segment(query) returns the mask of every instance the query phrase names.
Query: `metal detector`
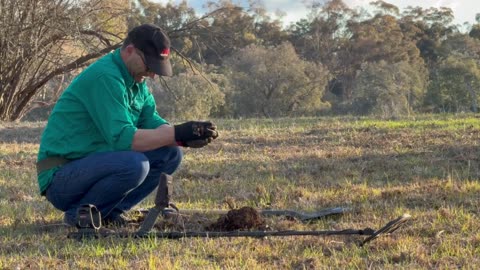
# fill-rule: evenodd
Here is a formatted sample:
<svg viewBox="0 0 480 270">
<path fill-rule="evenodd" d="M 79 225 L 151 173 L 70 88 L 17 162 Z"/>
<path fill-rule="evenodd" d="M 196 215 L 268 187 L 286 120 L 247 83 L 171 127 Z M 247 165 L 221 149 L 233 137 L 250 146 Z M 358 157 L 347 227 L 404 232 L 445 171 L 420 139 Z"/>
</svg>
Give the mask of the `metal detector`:
<svg viewBox="0 0 480 270">
<path fill-rule="evenodd" d="M 161 174 L 159 184 L 155 200 L 155 206 L 146 212 L 146 217 L 137 232 L 117 232 L 109 230 L 103 231 L 99 230 L 101 226 L 100 212 L 93 206 L 84 206 L 80 208 L 82 213 L 87 210 L 95 213 L 82 215 L 81 227 L 77 226 L 78 231 L 69 233 L 68 238 L 77 239 L 107 237 L 111 236 L 116 237 L 142 238 L 147 237 L 154 237 L 172 239 L 199 237 L 211 238 L 226 237 L 256 237 L 260 238 L 278 236 L 320 236 L 343 235 L 358 235 L 369 236 L 360 243 L 361 246 L 383 235 L 391 234 L 407 222 L 412 216 L 405 214 L 389 222 L 384 226 L 377 230 L 369 228 L 362 229 L 328 230 L 298 231 L 294 230 L 276 231 L 211 231 L 199 232 L 195 231 L 173 232 L 153 232 L 151 231 L 158 217 L 162 215 L 165 219 L 174 216 L 178 216 L 180 212 L 176 206 L 170 202 L 170 198 L 172 190 L 169 186 L 172 180 L 172 176 L 165 174 Z M 341 214 L 350 210 L 347 208 L 337 207 L 309 213 L 287 210 L 271 210 L 269 209 L 257 211 L 263 215 L 288 216 L 304 221 L 308 221 L 328 216 Z M 226 210 L 181 210 L 182 213 L 202 213 L 227 214 Z"/>
</svg>

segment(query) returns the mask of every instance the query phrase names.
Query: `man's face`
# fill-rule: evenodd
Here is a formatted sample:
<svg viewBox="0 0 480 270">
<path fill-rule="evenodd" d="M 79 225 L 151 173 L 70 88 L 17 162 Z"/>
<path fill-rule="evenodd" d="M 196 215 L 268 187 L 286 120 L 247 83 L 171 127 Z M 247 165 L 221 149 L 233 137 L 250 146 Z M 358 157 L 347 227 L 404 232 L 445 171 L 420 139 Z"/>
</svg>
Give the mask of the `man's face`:
<svg viewBox="0 0 480 270">
<path fill-rule="evenodd" d="M 127 66 L 131 74 L 135 81 L 135 82 L 139 83 L 143 82 L 146 77 L 149 77 L 153 79 L 155 77 L 155 73 L 149 70 L 148 65 L 147 67 L 145 57 L 143 53 L 143 52 L 136 48 L 133 48 L 133 52 L 130 58 L 130 61 L 128 61 Z"/>
</svg>

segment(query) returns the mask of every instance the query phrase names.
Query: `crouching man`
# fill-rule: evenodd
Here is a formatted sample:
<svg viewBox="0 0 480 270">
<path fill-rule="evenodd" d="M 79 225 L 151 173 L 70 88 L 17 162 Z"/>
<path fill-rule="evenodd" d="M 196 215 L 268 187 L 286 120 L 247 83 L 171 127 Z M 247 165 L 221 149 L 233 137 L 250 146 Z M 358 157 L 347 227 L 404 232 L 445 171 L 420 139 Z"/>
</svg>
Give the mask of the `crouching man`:
<svg viewBox="0 0 480 270">
<path fill-rule="evenodd" d="M 170 51 L 170 40 L 160 28 L 151 24 L 143 24 L 131 30 L 125 40 L 122 47 L 104 56 L 89 66 L 71 82 L 54 107 L 42 136 L 38 155 L 37 170 L 40 192 L 55 207 L 64 212 L 64 223 L 74 226 L 76 222 L 76 211 L 79 206 L 85 204 L 94 204 L 99 210 L 103 218 L 103 224 L 114 224 L 121 225 L 128 222 L 123 214 L 141 201 L 157 187 L 161 173 L 173 174 L 181 163 L 182 153 L 179 147 L 202 147 L 207 145 L 218 136 L 215 125 L 210 122 L 192 121 L 173 126 L 157 114 L 155 101 L 145 82 L 146 77 L 153 79 L 157 76 L 172 76 L 172 70 L 169 59 Z"/>
</svg>

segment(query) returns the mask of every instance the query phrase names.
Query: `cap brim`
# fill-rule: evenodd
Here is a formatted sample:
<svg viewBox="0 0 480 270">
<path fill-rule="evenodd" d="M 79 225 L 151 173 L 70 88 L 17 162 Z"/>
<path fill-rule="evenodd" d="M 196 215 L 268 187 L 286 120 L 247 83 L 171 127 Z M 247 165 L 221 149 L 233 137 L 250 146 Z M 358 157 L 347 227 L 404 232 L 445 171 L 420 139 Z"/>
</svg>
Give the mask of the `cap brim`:
<svg viewBox="0 0 480 270">
<path fill-rule="evenodd" d="M 160 59 L 156 57 L 148 56 L 146 56 L 146 63 L 150 70 L 151 70 L 156 74 L 162 76 L 172 76 L 172 69 L 169 58 L 164 59 Z"/>
</svg>

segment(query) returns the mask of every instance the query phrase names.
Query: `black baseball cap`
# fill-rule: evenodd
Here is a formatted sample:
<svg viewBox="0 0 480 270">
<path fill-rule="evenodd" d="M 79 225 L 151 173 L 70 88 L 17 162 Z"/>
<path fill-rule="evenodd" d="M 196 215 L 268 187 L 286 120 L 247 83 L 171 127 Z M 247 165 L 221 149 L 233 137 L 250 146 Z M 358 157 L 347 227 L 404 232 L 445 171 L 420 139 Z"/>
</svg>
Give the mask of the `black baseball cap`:
<svg viewBox="0 0 480 270">
<path fill-rule="evenodd" d="M 128 34 L 127 39 L 138 49 L 142 51 L 145 56 L 146 66 L 156 74 L 163 76 L 172 76 L 172 70 L 169 58 L 170 54 L 170 40 L 160 27 L 153 24 L 143 24 L 132 29 Z"/>
</svg>

